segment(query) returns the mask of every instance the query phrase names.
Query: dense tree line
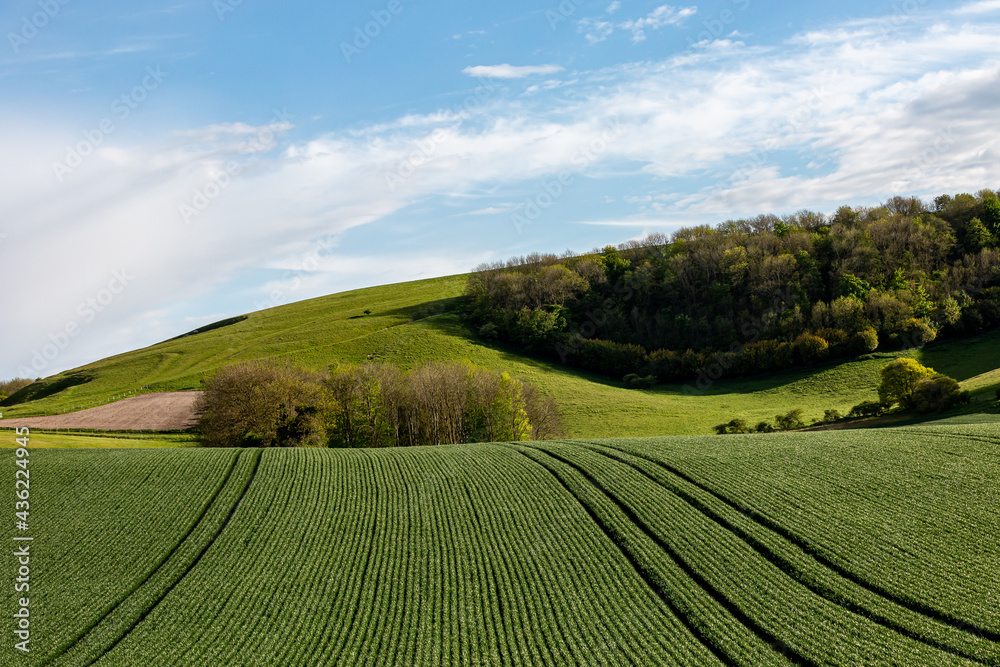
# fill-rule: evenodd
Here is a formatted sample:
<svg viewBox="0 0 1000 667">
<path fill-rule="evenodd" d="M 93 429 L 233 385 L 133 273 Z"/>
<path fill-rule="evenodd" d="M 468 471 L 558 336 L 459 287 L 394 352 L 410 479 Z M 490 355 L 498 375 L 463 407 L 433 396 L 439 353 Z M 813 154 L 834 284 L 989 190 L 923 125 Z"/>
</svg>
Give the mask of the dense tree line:
<svg viewBox="0 0 1000 667">
<path fill-rule="evenodd" d="M 206 391 L 197 407 L 202 414 L 199 424 L 200 437 L 206 446 L 282 446 L 378 447 L 450 444 L 469 442 L 536 440 L 562 435 L 562 427 L 554 402 L 531 385 L 504 374 L 460 363 L 427 364 L 405 373 L 393 365 L 368 363 L 358 366 L 339 366 L 324 374 L 271 362 L 252 362 L 225 367 L 204 383 Z"/>
<path fill-rule="evenodd" d="M 805 211 L 782 217 L 766 215 L 680 230 L 670 236 L 659 234 L 583 255 L 533 255 L 479 267 L 467 283 L 474 323 L 483 339 L 498 338 L 581 367 L 644 386 L 652 382 L 748 374 L 812 364 L 831 357 L 850 357 L 880 350 L 919 346 L 940 337 L 976 332 L 1000 322 L 1000 204 L 994 191 L 984 190 L 975 195 L 940 196 L 930 206 L 915 198 L 894 197 L 879 207 L 843 207 L 831 216 Z"/>
</svg>

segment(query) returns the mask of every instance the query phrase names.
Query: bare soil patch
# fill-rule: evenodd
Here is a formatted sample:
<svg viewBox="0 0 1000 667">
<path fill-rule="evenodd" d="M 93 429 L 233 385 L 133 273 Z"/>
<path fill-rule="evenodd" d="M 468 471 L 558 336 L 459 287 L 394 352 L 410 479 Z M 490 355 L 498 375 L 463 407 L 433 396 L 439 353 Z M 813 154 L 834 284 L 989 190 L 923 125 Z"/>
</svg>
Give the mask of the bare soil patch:
<svg viewBox="0 0 1000 667">
<path fill-rule="evenodd" d="M 160 431 L 185 430 L 195 426 L 198 416 L 195 410 L 195 402 L 204 393 L 200 391 L 166 392 L 144 394 L 97 407 L 62 415 L 5 419 L 0 420 L 0 427 L 24 427 L 40 429 L 80 429 L 117 431 L 122 430 L 139 430 Z"/>
</svg>

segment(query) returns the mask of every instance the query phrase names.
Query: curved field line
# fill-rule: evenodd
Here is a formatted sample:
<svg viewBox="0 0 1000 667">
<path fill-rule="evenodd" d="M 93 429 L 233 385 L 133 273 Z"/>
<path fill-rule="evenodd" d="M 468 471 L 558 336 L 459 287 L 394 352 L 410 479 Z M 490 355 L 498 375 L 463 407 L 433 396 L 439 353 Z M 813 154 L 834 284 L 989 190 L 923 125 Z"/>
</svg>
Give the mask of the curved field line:
<svg viewBox="0 0 1000 667">
<path fill-rule="evenodd" d="M 522 450 L 516 449 L 523 455 L 548 471 L 570 495 L 574 497 L 589 516 L 632 566 L 636 572 L 681 622 L 693 636 L 723 664 L 732 667 L 738 667 L 738 663 L 714 645 L 705 635 L 674 602 L 642 564 L 638 561 L 637 557 L 614 537 L 614 532 L 606 522 L 574 492 L 558 473 L 541 460 L 536 459 Z M 628 509 L 609 496 L 610 500 L 649 538 L 660 547 L 659 540 L 647 530 L 645 526 L 635 521 L 634 517 Z M 604 490 L 584 474 L 585 479 L 599 489 Z M 545 455 L 548 453 L 532 449 L 537 453 Z"/>
<path fill-rule="evenodd" d="M 749 508 L 745 508 L 672 466 L 648 456 L 609 444 L 588 442 L 588 444 L 603 446 L 648 461 L 711 495 L 725 504 L 794 544 L 832 571 L 859 586 L 897 605 L 953 628 L 995 642 L 1000 641 L 1000 634 L 977 626 L 919 601 L 897 596 L 873 583 L 866 580 L 827 558 L 808 541 L 782 526 L 775 521 Z"/>
<path fill-rule="evenodd" d="M 855 602 L 844 600 L 820 586 L 788 560 L 742 528 L 735 525 L 684 491 L 660 481 L 638 466 L 624 459 L 607 453 L 589 443 L 581 443 L 583 447 L 595 453 L 628 466 L 659 486 L 686 503 L 712 521 L 736 536 L 769 562 L 816 594 L 854 614 L 881 625 L 910 639 L 918 641 L 938 650 L 984 665 L 993 664 L 966 651 L 924 636 L 920 633 Z M 883 600 L 912 613 L 916 613 L 891 598 L 879 596 Z M 775 531 L 770 531 L 788 542 L 792 543 Z M 761 527 L 767 529 L 762 523 L 754 522 Z M 931 619 L 923 614 L 918 614 L 924 618 Z M 629 453 L 615 449 L 614 452 Z M 830 568 L 835 577 L 839 575 Z"/>
<path fill-rule="evenodd" d="M 136 628 L 169 594 L 188 574 L 200 561 L 208 549 L 212 546 L 228 525 L 255 478 L 262 456 L 262 451 L 251 452 L 251 456 L 255 456 L 254 466 L 248 479 L 238 498 L 230 509 L 222 523 L 215 533 L 198 552 L 193 560 L 184 570 L 166 589 L 156 600 L 151 603 L 129 627 L 122 632 L 118 638 L 99 655 L 85 664 L 85 667 L 89 667 L 101 659 L 110 652 Z M 234 460 L 234 464 L 243 455 L 242 451 Z"/>
<path fill-rule="evenodd" d="M 79 643 L 88 634 L 99 625 L 156 574 L 198 527 L 228 483 L 239 459 L 239 453 L 233 459 L 229 469 L 208 501 L 200 514 L 187 531 L 149 572 L 143 580 L 137 583 L 110 606 L 106 610 L 97 620 L 81 631 L 42 663 L 43 667 L 50 664 L 55 660 L 66 653 Z"/>
<path fill-rule="evenodd" d="M 569 460 L 552 452 L 535 449 L 576 470 L 591 484 L 599 490 L 625 514 L 627 518 L 661 549 L 665 553 L 707 594 L 730 614 L 764 642 L 771 646 L 783 646 L 783 655 L 795 664 L 811 667 L 819 667 L 816 663 L 795 651 L 763 627 L 726 597 L 702 575 L 697 572 L 677 554 L 675 550 L 658 536 L 627 506 L 616 497 L 600 482 L 581 467 Z"/>
</svg>

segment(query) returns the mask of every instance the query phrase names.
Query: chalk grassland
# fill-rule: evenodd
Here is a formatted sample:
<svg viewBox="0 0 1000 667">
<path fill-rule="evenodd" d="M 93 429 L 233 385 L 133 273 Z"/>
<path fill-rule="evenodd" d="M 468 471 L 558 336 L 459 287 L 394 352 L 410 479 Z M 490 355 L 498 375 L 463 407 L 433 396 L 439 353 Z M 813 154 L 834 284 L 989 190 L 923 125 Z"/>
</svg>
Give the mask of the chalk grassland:
<svg viewBox="0 0 1000 667">
<path fill-rule="evenodd" d="M 264 358 L 279 358 L 321 370 L 336 362 L 360 363 L 370 359 L 395 363 L 408 368 L 427 361 L 466 360 L 485 367 L 506 370 L 537 385 L 561 405 L 570 437 L 633 436 L 711 433 L 711 426 L 740 415 L 753 423 L 797 407 L 805 409 L 807 418 L 821 418 L 827 408 L 846 413 L 855 403 L 875 399 L 879 369 L 900 353 L 876 354 L 861 360 L 758 377 L 722 380 L 700 385 L 704 393 L 692 395 L 681 385 L 668 385 L 645 391 L 629 390 L 608 379 L 583 373 L 550 361 L 529 358 L 509 347 L 482 343 L 461 323 L 459 297 L 464 289 L 465 275 L 357 290 L 301 302 L 251 314 L 243 321 L 113 357 L 49 379 L 46 384 L 60 391 L 31 402 L 3 408 L 4 417 L 58 414 L 85 408 L 143 386 L 154 391 L 199 389 L 201 380 L 225 364 Z M 1000 367 L 1000 331 L 914 353 L 921 361 L 962 381 Z M 1000 377 L 993 377 L 977 388 L 984 399 L 990 387 L 1000 386 Z"/>
<path fill-rule="evenodd" d="M 185 432 L 179 433 L 115 432 L 56 432 L 31 429 L 30 434 L 30 444 L 32 448 L 53 449 L 68 449 L 89 448 L 100 449 L 123 448 L 173 447 L 190 447 L 199 445 L 195 433 Z M 0 435 L 0 447 L 13 448 L 17 447 L 14 431 L 2 431 Z"/>
<path fill-rule="evenodd" d="M 544 665 L 1000 665 L 1000 570 L 999 424 L 952 423 L 902 428 L 797 434 L 622 439 L 379 450 L 182 450 L 37 451 L 32 454 L 32 523 L 40 541 L 33 561 L 32 624 L 36 645 L 24 665 Z M 9 586 L 0 595 L 3 609 L 13 606 Z"/>
</svg>

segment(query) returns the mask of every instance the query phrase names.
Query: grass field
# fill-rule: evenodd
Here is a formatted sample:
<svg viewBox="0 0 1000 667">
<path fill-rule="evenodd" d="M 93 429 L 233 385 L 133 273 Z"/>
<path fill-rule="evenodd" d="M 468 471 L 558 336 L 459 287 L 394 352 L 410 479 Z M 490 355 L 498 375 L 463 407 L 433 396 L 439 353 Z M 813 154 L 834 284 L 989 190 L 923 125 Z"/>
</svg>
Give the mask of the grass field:
<svg viewBox="0 0 1000 667">
<path fill-rule="evenodd" d="M 25 665 L 692 665 L 1000 665 L 1000 519 L 995 511 L 1000 501 L 1000 423 L 967 417 L 952 422 L 907 428 L 797 434 L 619 439 L 379 450 L 38 450 L 31 455 L 33 555 L 31 563 L 33 652 L 15 661 Z M 0 593 L 4 610 L 14 608 L 10 585 Z M 2 664 L 14 664 L 7 644 Z"/>
<path fill-rule="evenodd" d="M 627 390 L 617 383 L 542 360 L 528 358 L 503 345 L 487 345 L 476 339 L 460 321 L 457 300 L 464 288 L 464 275 L 346 292 L 250 314 L 246 319 L 215 329 L 103 360 L 47 380 L 49 386 L 60 391 L 26 404 L 3 408 L 5 418 L 60 413 L 85 408 L 144 386 L 151 391 L 197 389 L 201 380 L 227 363 L 270 357 L 284 358 L 322 371 L 336 362 L 360 363 L 370 358 L 409 367 L 425 361 L 465 359 L 482 366 L 506 370 L 537 385 L 560 405 L 571 437 L 644 436 L 709 433 L 713 425 L 740 416 L 753 423 L 800 406 L 809 418 L 819 418 L 827 408 L 845 413 L 862 400 L 875 399 L 879 369 L 899 353 L 879 354 L 857 361 L 752 378 L 720 380 L 694 395 L 682 385 L 663 386 L 647 391 Z M 962 381 L 1000 367 L 1000 331 L 979 338 L 953 342 L 913 353 L 923 362 Z M 989 387 L 1000 386 L 1000 377 L 983 378 L 977 396 L 986 399 Z"/>
<path fill-rule="evenodd" d="M 31 430 L 30 435 L 32 447 L 49 449 L 54 448 L 64 449 L 89 448 L 101 449 L 116 448 L 171 447 L 186 447 L 198 445 L 196 436 L 190 433 L 155 434 L 147 433 L 91 432 L 55 432 L 39 430 Z M 0 432 L 0 448 L 16 448 L 16 436 L 13 430 L 3 428 Z"/>
</svg>

